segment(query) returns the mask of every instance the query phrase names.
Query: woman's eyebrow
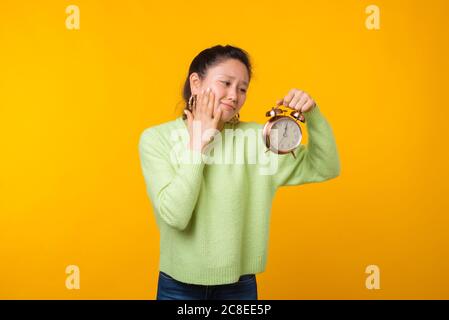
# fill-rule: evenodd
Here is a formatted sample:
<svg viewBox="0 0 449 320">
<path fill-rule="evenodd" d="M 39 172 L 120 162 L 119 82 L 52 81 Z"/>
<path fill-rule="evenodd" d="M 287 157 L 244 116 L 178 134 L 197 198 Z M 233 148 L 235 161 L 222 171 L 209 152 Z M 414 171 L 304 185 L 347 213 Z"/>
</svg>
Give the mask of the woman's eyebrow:
<svg viewBox="0 0 449 320">
<path fill-rule="evenodd" d="M 232 79 L 235 79 L 235 77 L 228 75 L 224 74 L 220 74 L 220 76 L 224 76 Z M 247 87 L 248 85 L 248 83 L 246 81 L 242 81 L 242 84 L 246 85 Z"/>
</svg>

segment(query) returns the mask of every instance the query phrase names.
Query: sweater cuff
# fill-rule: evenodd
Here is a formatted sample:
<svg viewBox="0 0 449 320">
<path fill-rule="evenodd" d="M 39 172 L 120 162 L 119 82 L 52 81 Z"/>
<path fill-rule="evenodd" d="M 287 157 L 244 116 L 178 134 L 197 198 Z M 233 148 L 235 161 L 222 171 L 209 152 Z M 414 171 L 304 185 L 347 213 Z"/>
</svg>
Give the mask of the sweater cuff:
<svg viewBox="0 0 449 320">
<path fill-rule="evenodd" d="M 205 163 L 203 160 L 203 155 L 200 151 L 192 150 L 186 146 L 183 150 L 180 155 L 180 160 L 181 164 L 194 165 L 204 165 Z"/>
<path fill-rule="evenodd" d="M 188 179 L 192 179 L 193 181 L 197 181 L 202 179 L 204 167 L 205 167 L 205 163 L 203 160 L 201 152 L 192 150 L 186 147 L 181 153 L 179 161 L 180 161 L 181 175 L 184 175 Z"/>
<path fill-rule="evenodd" d="M 307 112 L 303 113 L 304 117 L 306 121 L 306 124 L 309 120 L 310 121 L 314 122 L 317 117 L 318 119 L 321 115 L 321 113 L 319 109 L 318 105 L 314 105 L 316 106 L 311 110 Z"/>
</svg>

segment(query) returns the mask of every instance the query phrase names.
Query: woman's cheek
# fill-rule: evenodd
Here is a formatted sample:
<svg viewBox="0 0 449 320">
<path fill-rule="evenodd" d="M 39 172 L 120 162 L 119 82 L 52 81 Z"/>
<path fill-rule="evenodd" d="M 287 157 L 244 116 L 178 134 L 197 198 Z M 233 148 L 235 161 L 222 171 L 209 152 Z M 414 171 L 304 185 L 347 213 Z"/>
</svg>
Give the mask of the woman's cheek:
<svg viewBox="0 0 449 320">
<path fill-rule="evenodd" d="M 221 90 L 214 90 L 215 98 L 216 105 L 218 106 L 218 105 L 222 99 L 222 95 L 223 97 Z"/>
<path fill-rule="evenodd" d="M 216 87 L 212 89 L 214 90 L 213 91 L 215 95 L 215 96 L 219 101 L 223 95 L 223 93 L 221 89 Z"/>
<path fill-rule="evenodd" d="M 246 100 L 246 95 L 244 95 L 240 97 L 239 102 L 239 109 L 243 106 Z"/>
</svg>

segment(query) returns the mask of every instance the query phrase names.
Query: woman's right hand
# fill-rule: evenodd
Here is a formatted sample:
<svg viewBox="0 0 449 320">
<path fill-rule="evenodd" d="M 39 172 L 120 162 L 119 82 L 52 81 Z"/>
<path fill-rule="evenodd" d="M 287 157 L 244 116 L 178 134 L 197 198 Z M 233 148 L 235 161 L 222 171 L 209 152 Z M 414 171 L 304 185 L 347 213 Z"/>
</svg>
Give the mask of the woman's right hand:
<svg viewBox="0 0 449 320">
<path fill-rule="evenodd" d="M 187 109 L 184 111 L 187 116 L 190 139 L 189 148 L 196 151 L 202 152 L 204 148 L 211 140 L 216 133 L 222 114 L 221 108 L 216 108 L 215 95 L 209 87 L 207 90 L 203 90 L 197 97 L 196 108 L 194 105 L 191 112 Z"/>
</svg>

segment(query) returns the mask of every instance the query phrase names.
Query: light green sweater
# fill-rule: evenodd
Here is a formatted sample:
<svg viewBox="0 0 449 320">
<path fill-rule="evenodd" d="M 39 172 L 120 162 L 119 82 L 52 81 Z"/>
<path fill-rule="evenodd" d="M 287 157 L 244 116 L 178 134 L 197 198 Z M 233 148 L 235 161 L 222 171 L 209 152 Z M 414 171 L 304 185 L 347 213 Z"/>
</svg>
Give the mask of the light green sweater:
<svg viewBox="0 0 449 320">
<path fill-rule="evenodd" d="M 262 130 L 263 125 L 253 122 L 241 122 L 236 125 L 226 123 L 224 128 L 209 145 L 205 157 L 199 152 L 189 150 L 186 145 L 188 134 L 186 123 L 180 116 L 176 119 L 144 130 L 139 140 L 139 154 L 148 195 L 151 200 L 160 234 L 160 252 L 159 269 L 182 282 L 193 284 L 209 285 L 226 284 L 238 281 L 240 275 L 263 272 L 266 267 L 271 205 L 278 187 L 325 181 L 337 177 L 340 172 L 340 163 L 335 140 L 330 126 L 317 106 L 304 114 L 308 133 L 308 145 L 301 145 L 295 150 L 296 160 L 291 154 L 277 155 L 263 147 Z M 239 142 L 238 135 L 228 135 L 229 132 L 247 132 L 242 144 L 236 147 Z M 221 163 L 216 156 L 220 154 L 218 146 L 234 146 L 222 152 Z M 251 142 L 251 132 L 256 132 L 257 148 L 253 148 Z M 223 159 L 230 149 L 232 158 L 230 164 Z M 182 138 L 175 133 L 184 133 Z M 255 157 L 256 153 L 264 156 Z"/>
</svg>

